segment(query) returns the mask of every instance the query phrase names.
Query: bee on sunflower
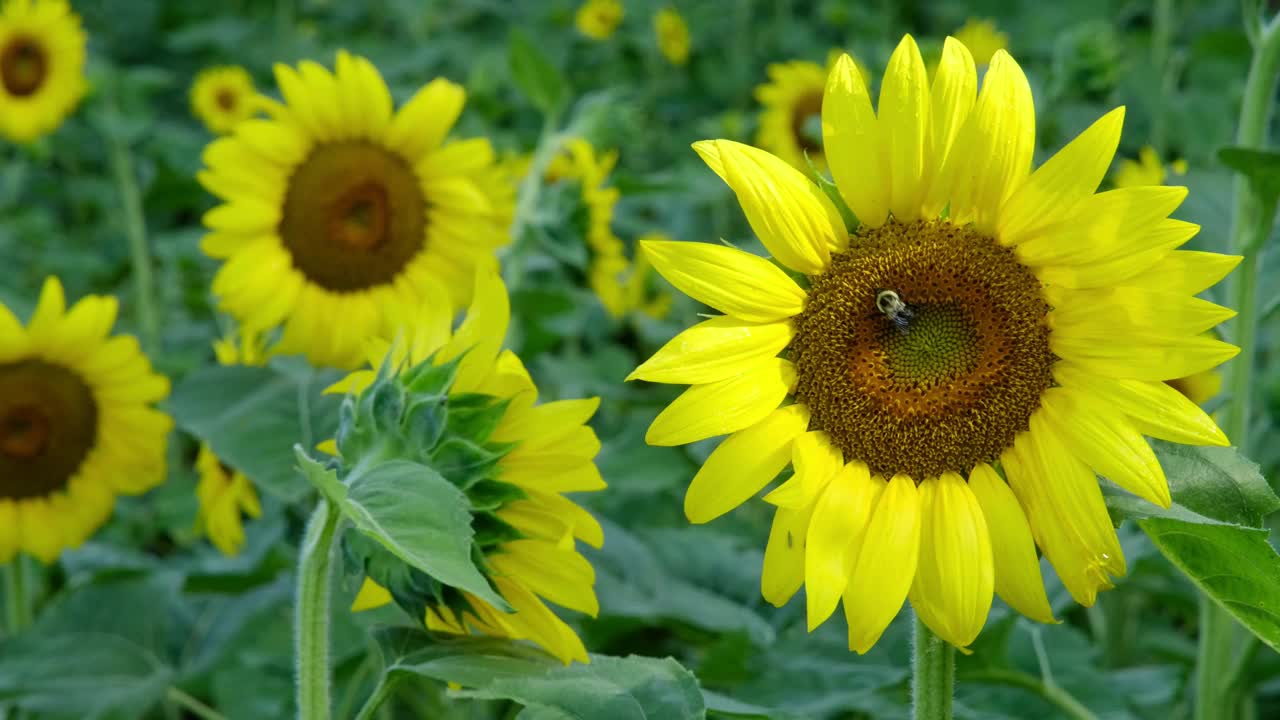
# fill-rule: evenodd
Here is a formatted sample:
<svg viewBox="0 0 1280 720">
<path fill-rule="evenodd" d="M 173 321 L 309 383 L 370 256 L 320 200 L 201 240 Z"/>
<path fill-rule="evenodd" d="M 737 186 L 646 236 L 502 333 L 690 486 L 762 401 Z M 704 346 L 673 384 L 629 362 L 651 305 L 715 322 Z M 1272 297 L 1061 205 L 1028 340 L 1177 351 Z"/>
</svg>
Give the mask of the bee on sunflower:
<svg viewBox="0 0 1280 720">
<path fill-rule="evenodd" d="M 65 0 L 5 0 L 0 7 L 0 135 L 20 143 L 28 143 L 57 129 L 79 102 L 87 88 L 84 72 L 87 39 L 79 19 Z"/>
<path fill-rule="evenodd" d="M 1126 570 L 1125 557 L 1107 513 L 1095 472 L 1159 506 L 1170 506 L 1169 484 L 1144 435 L 1186 444 L 1227 445 L 1227 439 L 1208 415 L 1164 381 L 1216 367 L 1239 349 L 1202 334 L 1235 312 L 1192 296 L 1229 274 L 1240 258 L 1178 250 L 1199 228 L 1168 216 L 1187 195 L 1184 187 L 1132 187 L 1097 193 L 1118 146 L 1124 110 L 1110 111 L 1033 172 L 1035 115 L 1031 89 L 1019 65 L 1004 50 L 995 52 L 979 93 L 975 61 L 963 44 L 949 37 L 932 84 L 914 40 L 906 35 L 889 60 L 876 111 L 851 58 L 841 57 L 828 79 L 822 105 L 822 140 L 839 197 L 858 222 L 851 228 L 829 196 L 783 159 L 724 139 L 694 144 L 699 156 L 732 188 L 772 261 L 725 245 L 647 242 L 643 247 L 658 272 L 679 289 L 723 313 L 682 332 L 632 373 L 631 379 L 692 385 L 655 419 L 646 438 L 653 445 L 677 445 L 728 434 L 693 478 L 684 502 L 690 521 L 709 522 L 753 497 L 790 464 L 795 473 L 764 498 L 777 507 L 764 559 L 762 590 L 767 601 L 780 606 L 805 587 L 809 628 L 822 624 L 843 601 L 852 651 L 870 650 L 907 599 L 926 627 L 957 648 L 972 644 L 986 620 L 994 593 L 1030 619 L 1052 622 L 1036 549 L 1048 559 L 1075 600 L 1087 607 Z"/>
</svg>

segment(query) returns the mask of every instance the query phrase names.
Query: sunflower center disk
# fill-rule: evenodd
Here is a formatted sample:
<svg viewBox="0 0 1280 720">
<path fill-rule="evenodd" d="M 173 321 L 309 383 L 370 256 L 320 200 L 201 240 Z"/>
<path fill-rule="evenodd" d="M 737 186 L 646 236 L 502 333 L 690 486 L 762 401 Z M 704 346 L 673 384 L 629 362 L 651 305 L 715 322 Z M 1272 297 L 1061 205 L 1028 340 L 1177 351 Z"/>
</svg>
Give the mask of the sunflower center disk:
<svg viewBox="0 0 1280 720">
<path fill-rule="evenodd" d="M 64 368 L 36 360 L 24 360 L 16 363 L 0 365 L 0 498 L 18 499 L 45 496 L 64 488 L 95 444 L 98 420 L 97 405 L 90 390 L 76 375 Z"/>
<path fill-rule="evenodd" d="M 363 140 L 318 144 L 294 172 L 288 186 L 278 232 L 295 265 L 309 280 L 333 292 L 356 292 L 391 282 L 425 246 L 427 204 L 415 172 L 396 154 Z"/>
<path fill-rule="evenodd" d="M 41 86 L 47 73 L 47 59 L 43 50 L 36 42 L 28 38 L 18 37 L 6 45 L 0 52 L 0 82 L 9 94 L 18 97 L 33 95 Z"/>
<path fill-rule="evenodd" d="M 792 112 L 792 131 L 798 145 L 801 149 L 810 153 L 820 152 L 823 148 L 822 141 L 821 112 L 823 101 L 822 93 L 813 93 L 799 98 L 794 104 Z"/>
<path fill-rule="evenodd" d="M 218 107 L 225 111 L 230 112 L 236 108 L 237 100 L 237 95 L 235 91 L 229 88 L 220 88 L 215 95 L 215 101 Z"/>
<path fill-rule="evenodd" d="M 1009 250 L 971 230 L 942 221 L 919 221 L 908 224 L 891 223 L 852 236 L 849 251 L 835 256 L 828 272 L 812 278 L 808 304 L 797 320 L 797 333 L 789 349 L 798 374 L 796 397 L 811 409 L 811 428 L 826 431 L 848 460 L 861 459 L 878 475 L 905 473 L 918 481 L 952 470 L 966 475 L 977 463 L 994 461 L 1027 426 L 1044 390 L 1051 386 L 1051 367 L 1056 358 L 1049 349 L 1048 307 L 1034 275 Z M 882 302 L 888 289 L 901 305 Z"/>
</svg>

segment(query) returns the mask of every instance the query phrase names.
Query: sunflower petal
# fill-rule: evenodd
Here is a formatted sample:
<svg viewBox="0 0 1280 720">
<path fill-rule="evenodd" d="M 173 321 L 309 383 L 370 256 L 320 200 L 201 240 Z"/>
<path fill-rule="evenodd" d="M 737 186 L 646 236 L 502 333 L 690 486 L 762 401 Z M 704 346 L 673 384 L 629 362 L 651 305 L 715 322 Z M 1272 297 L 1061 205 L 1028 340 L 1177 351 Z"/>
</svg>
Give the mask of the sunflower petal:
<svg viewBox="0 0 1280 720">
<path fill-rule="evenodd" d="M 790 460 L 792 440 L 806 428 L 810 416 L 804 405 L 791 405 L 776 410 L 761 421 L 726 438 L 710 455 L 694 477 L 686 493 L 684 505 L 686 515 L 692 523 L 706 523 L 733 509 L 754 495 L 777 476 Z"/>
<path fill-rule="evenodd" d="M 997 474 L 991 466 L 984 463 L 974 468 L 970 475 L 969 485 L 980 506 L 990 534 L 995 572 L 994 579 L 995 592 L 1008 604 L 1023 615 L 1043 623 L 1055 623 L 1045 589 L 1030 525 L 1012 490 Z"/>
<path fill-rule="evenodd" d="M 829 437 L 821 431 L 810 431 L 802 434 L 795 439 L 792 451 L 793 477 L 765 496 L 764 500 L 780 507 L 801 508 L 812 505 L 828 482 L 844 465 L 841 451 L 831 444 Z"/>
<path fill-rule="evenodd" d="M 805 541 L 804 580 L 806 589 L 808 628 L 811 632 L 828 619 L 835 610 L 846 587 L 867 526 L 871 509 L 883 485 L 882 481 L 872 480 L 866 464 L 854 461 L 846 465 L 826 484 L 813 509 Z"/>
<path fill-rule="evenodd" d="M 879 98 L 878 121 L 880 136 L 886 141 L 890 186 L 889 207 L 897 222 L 910 222 L 920 216 L 923 199 L 925 168 L 925 153 L 930 127 L 930 100 L 928 74 L 914 39 L 909 34 L 904 36 L 890 58 L 883 81 Z"/>
<path fill-rule="evenodd" d="M 712 383 L 690 387 L 655 418 L 645 437 L 647 444 L 659 446 L 674 446 L 735 432 L 758 422 L 777 409 L 795 382 L 795 368 L 789 361 L 778 358 L 769 358 L 750 366 L 734 376 Z"/>
<path fill-rule="evenodd" d="M 919 557 L 921 516 L 920 499 L 915 483 L 909 476 L 898 474 L 886 485 L 873 509 L 843 600 L 848 627 L 849 648 L 861 654 L 867 652 L 875 643 L 902 607 L 914 578 Z"/>
<path fill-rule="evenodd" d="M 968 49 L 954 38 L 947 36 L 931 90 L 931 129 L 926 160 L 927 197 L 923 213 L 930 218 L 938 216 L 950 197 L 951 186 L 943 182 L 941 172 L 953 148 L 956 137 L 969 116 L 976 101 L 977 81 L 975 63 Z"/>
<path fill-rule="evenodd" d="M 851 57 L 846 54 L 839 58 L 830 72 L 825 90 L 822 108 L 822 120 L 824 151 L 833 177 L 843 199 L 862 224 L 869 227 L 877 227 L 884 223 L 889 210 L 889 181 L 887 159 L 882 149 L 881 132 L 864 82 Z"/>
<path fill-rule="evenodd" d="M 1177 390 L 1163 382 L 1119 379 L 1097 374 L 1073 363 L 1061 362 L 1054 366 L 1054 377 L 1061 386 L 1072 388 L 1086 388 L 1116 410 L 1129 416 L 1138 431 L 1146 435 L 1182 444 L 1195 445 L 1228 446 L 1230 442 L 1214 420 L 1200 407 Z"/>
<path fill-rule="evenodd" d="M 651 357 L 630 374 L 626 379 L 675 384 L 700 384 L 722 380 L 740 372 L 746 367 L 775 356 L 787 345 L 795 331 L 790 322 L 758 323 L 748 322 L 729 316 L 721 316 L 704 321 L 678 334 Z"/>
<path fill-rule="evenodd" d="M 970 488 L 957 473 L 947 472 L 935 479 L 927 480 L 919 486 L 921 511 L 920 559 L 909 595 L 912 606 L 925 624 L 943 639 L 960 649 L 971 644 L 985 624 L 992 602 L 995 574 L 991 539 L 981 507 Z"/>
<path fill-rule="evenodd" d="M 771 323 L 794 316 L 803 310 L 806 293 L 784 272 L 764 258 L 730 247 L 701 243 L 647 240 L 640 244 L 655 269 L 673 285 L 693 298 L 727 314 L 749 322 Z"/>
<path fill-rule="evenodd" d="M 800 509 L 779 507 L 775 513 L 764 555 L 761 582 L 762 596 L 776 607 L 784 606 L 803 584 L 805 572 L 805 540 L 813 510 L 812 506 Z"/>
<path fill-rule="evenodd" d="M 1215 285 L 1229 274 L 1243 260 L 1243 256 L 1196 251 L 1175 250 L 1145 271 L 1127 278 L 1121 284 L 1127 287 L 1141 288 L 1149 290 L 1188 295 L 1195 295 Z"/>
</svg>

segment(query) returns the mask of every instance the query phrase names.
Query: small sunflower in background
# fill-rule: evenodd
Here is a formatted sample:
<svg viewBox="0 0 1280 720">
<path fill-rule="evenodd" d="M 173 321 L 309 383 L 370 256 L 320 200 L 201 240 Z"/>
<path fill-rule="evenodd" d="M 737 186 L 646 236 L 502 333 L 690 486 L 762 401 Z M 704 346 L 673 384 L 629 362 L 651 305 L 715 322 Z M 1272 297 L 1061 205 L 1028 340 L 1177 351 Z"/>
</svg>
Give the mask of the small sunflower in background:
<svg viewBox="0 0 1280 720">
<path fill-rule="evenodd" d="M 237 65 L 206 68 L 197 75 L 191 87 L 190 96 L 192 111 L 206 126 L 211 133 L 219 135 L 230 134 L 237 124 L 255 115 L 261 108 L 253 81 L 247 70 Z"/>
<path fill-rule="evenodd" d="M 56 129 L 78 104 L 87 88 L 84 72 L 87 39 L 77 16 L 65 0 L 5 0 L 0 6 L 0 134 L 18 143 L 28 143 Z"/>
<path fill-rule="evenodd" d="M 585 36 L 597 40 L 605 40 L 611 36 L 623 19 L 624 9 L 621 0 L 588 0 L 579 7 L 575 17 L 575 25 L 578 31 Z"/>
<path fill-rule="evenodd" d="M 257 519 L 261 514 L 260 500 L 250 479 L 241 472 L 222 463 L 210 447 L 202 443 L 199 449 L 196 462 L 198 478 L 196 493 L 199 506 L 196 527 L 197 532 L 206 536 L 217 549 L 227 556 L 237 555 L 243 547 L 245 537 L 242 514 Z M 220 365 L 242 365 L 257 366 L 265 364 L 268 354 L 260 334 L 243 332 L 222 339 L 214 343 L 215 356 Z"/>
<path fill-rule="evenodd" d="M 351 405 L 358 408 L 365 393 L 386 393 L 392 385 L 410 389 L 400 405 L 418 413 L 430 403 L 445 403 L 447 423 L 427 452 L 426 465 L 440 468 L 449 482 L 464 489 L 476 510 L 472 523 L 478 530 L 475 549 L 485 560 L 481 565 L 493 589 L 514 611 L 504 612 L 477 595 L 393 569 L 384 580 L 391 588 L 366 578 L 353 606 L 355 612 L 397 602 L 413 613 L 424 607 L 424 622 L 430 630 L 460 634 L 471 632 L 535 642 L 565 662 L 590 660 L 579 636 L 545 604 L 549 602 L 594 617 L 598 611 L 592 565 L 576 550 L 576 540 L 598 548 L 605 540 L 599 522 L 564 493 L 599 491 L 606 486 L 593 460 L 601 444 L 587 423 L 598 407 L 598 398 L 566 400 L 538 404 L 538 390 L 517 355 L 501 348 L 511 313 L 506 289 L 495 272 L 480 272 L 473 301 L 461 326 L 451 333 L 450 318 L 428 307 L 405 315 L 396 340 L 370 343 L 370 369 L 355 371 L 329 391 L 357 393 Z M 373 432 L 356 409 L 354 424 L 321 448 L 339 457 L 345 466 L 359 463 L 367 443 L 391 442 L 406 448 L 422 442 L 419 432 L 401 440 L 394 434 L 411 423 L 397 419 Z M 475 449 L 486 461 L 447 469 L 437 454 L 454 457 L 460 444 Z"/>
<path fill-rule="evenodd" d="M 762 104 L 756 141 L 756 145 L 781 158 L 805 174 L 810 174 L 810 162 L 821 171 L 825 171 L 827 167 L 822 140 L 822 123 L 821 119 L 823 96 L 830 65 L 840 53 L 833 51 L 827 68 L 810 61 L 797 60 L 770 64 L 767 69 L 769 81 L 755 88 L 755 99 Z M 856 65 L 863 79 L 869 81 L 869 74 L 861 64 Z"/>
<path fill-rule="evenodd" d="M 1184 175 L 1188 169 L 1184 159 L 1176 159 L 1166 167 L 1155 148 L 1148 145 L 1141 148 L 1137 160 L 1129 158 L 1122 159 L 1112 177 L 1112 185 L 1117 188 L 1144 186 L 1164 185 L 1170 172 L 1177 176 Z"/>
<path fill-rule="evenodd" d="M 433 295 L 457 309 L 469 302 L 476 267 L 496 267 L 495 249 L 508 241 L 512 205 L 492 188 L 495 154 L 486 138 L 445 142 L 465 103 L 465 89 L 445 79 L 432 80 L 396 113 L 386 83 L 368 60 L 339 51 L 334 74 L 314 62 L 274 67 L 284 103 L 263 101 L 268 118 L 245 120 L 230 137 L 216 140 L 205 149 L 199 182 L 224 201 L 203 218 L 209 232 L 201 243 L 206 254 L 224 261 L 212 284 L 221 306 L 251 332 L 284 326 L 275 353 L 303 354 L 315 364 L 351 369 L 361 361 L 362 342 L 386 330 L 384 309 L 391 304 L 416 305 L 432 286 L 446 291 Z"/>
<path fill-rule="evenodd" d="M 676 9 L 668 7 L 659 10 L 654 16 L 653 22 L 656 40 L 660 51 L 666 59 L 674 65 L 681 66 L 687 63 L 690 50 L 690 36 L 688 27 L 684 19 Z"/>
<path fill-rule="evenodd" d="M 758 494 L 789 464 L 795 473 L 764 498 L 777 507 L 764 559 L 762 592 L 779 607 L 805 586 L 809 628 L 824 623 L 843 601 L 852 651 L 869 650 L 908 599 L 922 623 L 960 649 L 973 642 L 986 621 L 994 592 L 1022 614 L 1041 622 L 1053 622 L 1036 551 L 1038 546 L 1077 603 L 1088 606 L 1126 570 L 1126 560 L 1104 504 L 1097 474 L 1162 508 L 1172 502 L 1166 477 L 1144 435 L 1195 446 L 1229 444 L 1210 416 L 1164 381 L 1206 371 L 1237 355 L 1238 348 L 1202 334 L 1236 313 L 1193 296 L 1222 279 L 1241 258 L 1176 250 L 1200 228 L 1168 217 L 1187 195 L 1184 187 L 1133 187 L 1098 193 L 1119 142 L 1124 109 L 1107 114 L 1032 173 L 1036 113 L 1028 80 L 1008 53 L 996 50 L 980 87 L 974 59 L 962 43 L 948 37 L 932 84 L 914 40 L 906 35 L 889 60 L 876 109 L 852 58 L 842 57 L 830 74 L 822 107 L 823 145 L 840 196 L 860 224 L 850 227 L 825 193 L 781 158 L 725 140 L 698 142 L 694 150 L 734 191 L 753 230 L 774 260 L 716 244 L 650 242 L 643 246 L 658 272 L 679 289 L 723 313 L 679 334 L 631 374 L 632 379 L 692 385 L 655 419 L 645 438 L 653 445 L 679 445 L 728 434 L 697 471 L 684 500 L 691 522 L 709 522 Z"/>
<path fill-rule="evenodd" d="M 152 406 L 169 395 L 169 380 L 155 373 L 133 336 L 109 336 L 117 314 L 117 300 L 106 296 L 87 296 L 67 310 L 61 282 L 51 277 L 45 281 L 36 309 L 25 329 L 7 308 L 0 306 L 0 563 L 10 561 L 19 550 L 50 564 L 65 550 L 79 546 L 108 520 L 118 494 L 138 495 L 159 485 L 165 478 L 165 450 L 172 419 Z"/>
<path fill-rule="evenodd" d="M 997 28 L 994 20 L 969 18 L 954 34 L 955 39 L 968 48 L 975 63 L 979 67 L 983 67 L 989 64 L 997 51 L 1008 49 L 1008 35 Z"/>
</svg>

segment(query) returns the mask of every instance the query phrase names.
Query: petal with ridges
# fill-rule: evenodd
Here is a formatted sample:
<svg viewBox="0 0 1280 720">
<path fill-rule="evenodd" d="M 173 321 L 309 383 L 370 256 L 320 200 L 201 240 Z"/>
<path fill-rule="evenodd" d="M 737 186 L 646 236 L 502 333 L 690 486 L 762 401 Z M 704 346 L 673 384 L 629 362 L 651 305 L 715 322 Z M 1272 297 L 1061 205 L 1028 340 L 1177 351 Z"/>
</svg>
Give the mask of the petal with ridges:
<svg viewBox="0 0 1280 720">
<path fill-rule="evenodd" d="M 1181 393 L 1166 383 L 1112 378 L 1090 372 L 1073 363 L 1059 362 L 1054 367 L 1055 380 L 1062 386 L 1087 389 L 1108 405 L 1125 414 L 1134 422 L 1136 429 L 1146 435 L 1178 443 L 1193 445 L 1227 446 L 1231 443 L 1216 423 L 1204 410 Z"/>
<path fill-rule="evenodd" d="M 1122 335 L 1135 334 L 1157 330 L 1161 335 L 1197 335 L 1235 316 L 1235 311 L 1201 299 L 1178 293 L 1129 287 L 1114 287 L 1077 290 L 1051 287 L 1044 290 L 1045 298 L 1054 309 L 1048 316 L 1053 332 L 1076 337 L 1104 337 L 1110 334 Z"/>
<path fill-rule="evenodd" d="M 970 113 L 976 101 L 977 79 L 975 64 L 969 50 L 954 38 L 947 36 L 931 90 L 931 127 L 926 158 L 926 199 L 923 213 L 930 218 L 939 215 L 950 196 L 951 187 L 942 180 L 941 172 L 952 150 L 955 139 Z"/>
<path fill-rule="evenodd" d="M 874 484 L 883 484 L 872 480 L 866 465 L 860 462 L 852 462 L 845 466 L 832 478 L 818 497 L 811 516 L 805 540 L 804 575 L 807 603 L 807 627 L 811 632 L 828 619 L 835 609 L 846 589 L 870 514 Z"/>
<path fill-rule="evenodd" d="M 886 143 L 890 187 L 889 208 L 897 222 L 910 222 L 920 216 L 923 199 L 926 145 L 930 128 L 930 100 L 928 75 L 914 39 L 909 34 L 904 36 L 889 59 L 879 97 L 878 120 L 880 136 Z"/>
<path fill-rule="evenodd" d="M 775 356 L 786 346 L 794 334 L 794 326 L 789 322 L 757 323 L 745 321 L 728 315 L 709 319 L 680 332 L 626 378 L 673 384 L 698 384 L 722 380 L 742 371 L 745 367 Z"/>
<path fill-rule="evenodd" d="M 831 443 L 829 437 L 823 431 L 809 431 L 798 436 L 793 444 L 792 452 L 793 476 L 788 480 L 765 496 L 764 500 L 780 507 L 801 508 L 812 505 L 822 490 L 835 474 L 841 470 L 844 464 L 842 452 Z"/>
<path fill-rule="evenodd" d="M 794 365 L 780 358 L 769 358 L 747 368 L 739 374 L 714 383 L 691 386 L 656 417 L 646 433 L 645 440 L 649 445 L 674 446 L 735 432 L 758 422 L 778 408 L 795 382 Z"/>
<path fill-rule="evenodd" d="M 990 534 L 994 566 L 994 589 L 1001 599 L 1023 615 L 1042 623 L 1056 623 L 1046 593 L 1030 525 L 1013 492 L 991 467 L 984 463 L 974 468 L 970 475 L 969 486 L 980 506 Z"/>
<path fill-rule="evenodd" d="M 1057 356 L 1093 373 L 1110 377 L 1138 380 L 1169 380 L 1188 376 L 1214 368 L 1236 356 L 1240 351 L 1238 347 L 1209 337 L 1173 337 L 1150 333 L 1138 335 L 1120 335 L 1113 332 L 1092 336 L 1055 331 L 1050 336 L 1050 347 Z"/>
<path fill-rule="evenodd" d="M 833 177 L 841 195 L 860 223 L 869 227 L 879 227 L 886 219 L 889 209 L 889 188 L 887 158 L 883 150 L 878 123 L 864 82 L 851 57 L 846 54 L 841 56 L 829 73 L 822 106 L 822 124 L 824 151 Z"/>
<path fill-rule="evenodd" d="M 759 422 L 726 438 L 709 456 L 691 482 L 685 496 L 684 507 L 687 518 L 694 523 L 706 523 L 733 509 L 754 495 L 775 478 L 791 459 L 791 441 L 806 428 L 809 418 L 807 406 L 797 404 L 778 409 Z"/>
<path fill-rule="evenodd" d="M 906 599 L 916 571 L 919 555 L 921 515 L 918 489 L 909 476 L 898 474 L 887 484 L 872 511 L 843 600 L 848 627 L 849 648 L 861 654 L 867 652 L 875 643 L 901 608 Z"/>
<path fill-rule="evenodd" d="M 1037 266 L 1053 263 L 1080 264 L 1097 263 L 1166 244 L 1179 237 L 1186 241 L 1198 231 L 1198 226 L 1180 221 L 1166 221 L 1167 216 L 1182 203 L 1187 193 L 1186 187 L 1138 186 L 1115 189 L 1091 196 L 1079 203 L 1069 217 L 1050 227 L 1043 228 L 1016 248 L 1017 255 L 1024 263 Z"/>
<path fill-rule="evenodd" d="M 784 272 L 764 258 L 730 247 L 705 243 L 648 240 L 641 242 L 641 246 L 654 268 L 674 286 L 691 297 L 729 315 L 751 322 L 769 323 L 792 317 L 803 310 L 807 294 Z"/>
<path fill-rule="evenodd" d="M 775 512 L 763 559 L 761 582 L 762 596 L 775 607 L 784 606 L 803 584 L 805 572 L 805 541 L 813 506 L 798 509 L 779 507 Z"/>
<path fill-rule="evenodd" d="M 1165 292 L 1195 295 L 1215 285 L 1227 276 L 1243 260 L 1242 256 L 1208 252 L 1175 250 L 1144 272 L 1136 274 L 1124 280 L 1121 284 L 1127 287 L 1133 287 Z"/>
</svg>

